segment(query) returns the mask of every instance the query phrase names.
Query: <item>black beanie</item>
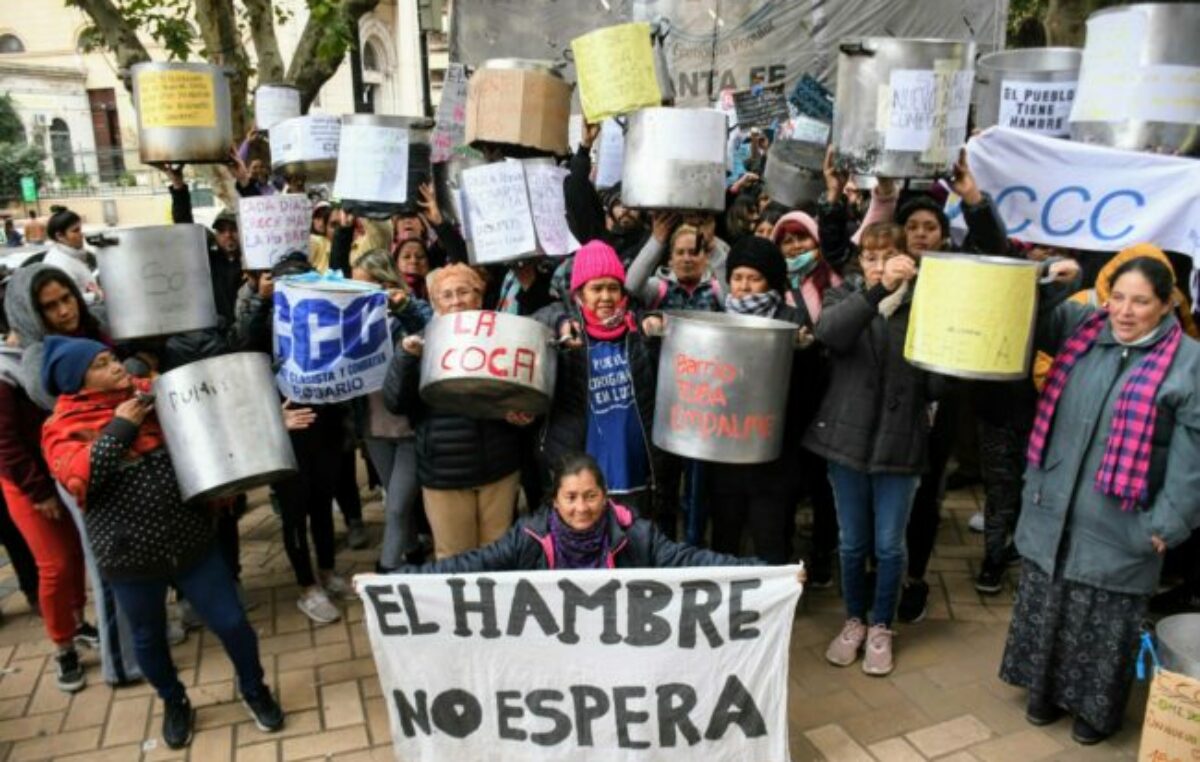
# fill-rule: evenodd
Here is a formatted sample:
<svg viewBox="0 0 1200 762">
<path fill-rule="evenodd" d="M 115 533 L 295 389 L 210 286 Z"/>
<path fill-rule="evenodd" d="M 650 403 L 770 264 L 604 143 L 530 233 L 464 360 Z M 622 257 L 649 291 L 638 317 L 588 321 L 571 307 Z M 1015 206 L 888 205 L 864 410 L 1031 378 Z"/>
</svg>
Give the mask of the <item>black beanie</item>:
<svg viewBox="0 0 1200 762">
<path fill-rule="evenodd" d="M 949 220 L 941 204 L 928 195 L 920 195 L 908 201 L 901 206 L 896 214 L 896 221 L 901 227 L 905 226 L 907 221 L 915 212 L 923 210 L 928 211 L 934 214 L 940 227 L 943 239 L 950 236 L 950 225 Z"/>
<path fill-rule="evenodd" d="M 770 288 L 782 295 L 788 292 L 787 267 L 785 259 L 780 248 L 770 240 L 748 234 L 736 241 L 730 250 L 726 262 L 726 271 L 728 278 L 732 278 L 734 270 L 738 267 L 748 267 L 756 270 L 764 276 Z"/>
</svg>

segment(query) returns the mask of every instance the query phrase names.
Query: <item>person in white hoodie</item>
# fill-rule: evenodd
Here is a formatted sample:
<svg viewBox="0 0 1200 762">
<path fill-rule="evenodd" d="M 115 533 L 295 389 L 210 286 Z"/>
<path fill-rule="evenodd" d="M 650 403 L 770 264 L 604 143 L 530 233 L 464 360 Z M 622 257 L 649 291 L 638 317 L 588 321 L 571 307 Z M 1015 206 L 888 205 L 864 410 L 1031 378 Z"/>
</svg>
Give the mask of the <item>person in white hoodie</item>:
<svg viewBox="0 0 1200 762">
<path fill-rule="evenodd" d="M 67 273 L 76 284 L 88 304 L 94 304 L 102 300 L 102 293 L 87 251 L 84 247 L 81 217 L 76 213 L 67 209 L 62 209 L 52 214 L 47 227 L 47 234 L 51 242 L 43 262 Z"/>
</svg>

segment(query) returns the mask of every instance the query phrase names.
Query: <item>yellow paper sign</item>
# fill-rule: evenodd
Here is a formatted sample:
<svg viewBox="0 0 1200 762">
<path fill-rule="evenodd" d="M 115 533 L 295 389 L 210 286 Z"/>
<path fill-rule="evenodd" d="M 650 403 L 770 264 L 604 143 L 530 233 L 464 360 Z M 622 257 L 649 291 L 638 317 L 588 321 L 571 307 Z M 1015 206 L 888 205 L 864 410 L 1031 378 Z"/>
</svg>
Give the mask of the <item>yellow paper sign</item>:
<svg viewBox="0 0 1200 762">
<path fill-rule="evenodd" d="M 574 39 L 571 43 L 578 79 L 582 109 L 587 121 L 597 123 L 606 118 L 628 113 L 644 108 L 661 105 L 662 96 L 657 80 L 649 25 L 645 23 L 629 23 L 599 29 Z"/>
<path fill-rule="evenodd" d="M 1022 378 L 1028 374 L 1037 289 L 1037 264 L 1023 260 L 949 254 L 927 254 L 922 257 L 911 308 L 904 357 L 919 367 L 952 376 L 1001 380 Z"/>
<path fill-rule="evenodd" d="M 210 75 L 203 72 L 179 70 L 150 70 L 138 72 L 138 113 L 142 129 L 169 127 L 191 127 L 210 128 L 216 126 L 216 106 L 213 82 Z"/>
</svg>

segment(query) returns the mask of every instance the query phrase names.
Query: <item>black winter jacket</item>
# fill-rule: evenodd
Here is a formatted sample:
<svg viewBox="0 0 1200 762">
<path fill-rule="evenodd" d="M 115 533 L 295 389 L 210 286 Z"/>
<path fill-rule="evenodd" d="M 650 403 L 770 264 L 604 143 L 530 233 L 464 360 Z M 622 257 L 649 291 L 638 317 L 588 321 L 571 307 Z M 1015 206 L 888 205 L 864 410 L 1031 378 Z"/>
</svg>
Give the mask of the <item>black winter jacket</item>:
<svg viewBox="0 0 1200 762">
<path fill-rule="evenodd" d="M 421 360 L 399 348 L 389 366 L 383 389 L 384 404 L 391 413 L 407 416 L 415 429 L 418 475 L 421 486 L 433 489 L 466 489 L 482 486 L 499 480 L 519 470 L 521 466 L 520 430 L 505 421 L 472 418 L 434 410 L 424 403 L 419 394 Z"/>
<path fill-rule="evenodd" d="M 705 566 L 749 566 L 762 564 L 760 560 L 725 555 L 669 540 L 652 521 L 634 518 L 630 510 L 610 502 L 608 515 L 609 541 L 608 568 L 659 568 Z M 550 509 L 545 507 L 535 513 L 522 518 L 502 537 L 490 545 L 427 564 L 399 568 L 396 573 L 426 573 L 443 574 L 506 571 L 544 570 L 552 568 L 553 549 L 549 526 Z"/>
<path fill-rule="evenodd" d="M 881 284 L 865 291 L 858 278 L 825 293 L 821 318 L 814 331 L 818 341 L 830 350 L 830 383 L 817 415 L 804 437 L 803 446 L 828 460 L 868 473 L 919 474 L 926 468 L 928 434 L 931 427 L 930 406 L 941 394 L 944 379 L 914 367 L 903 357 L 910 310 L 908 298 L 886 319 L 878 312 L 879 303 L 890 294 Z"/>
</svg>

